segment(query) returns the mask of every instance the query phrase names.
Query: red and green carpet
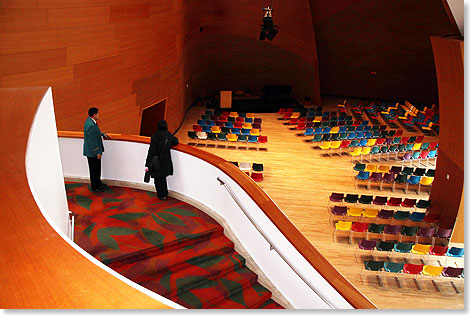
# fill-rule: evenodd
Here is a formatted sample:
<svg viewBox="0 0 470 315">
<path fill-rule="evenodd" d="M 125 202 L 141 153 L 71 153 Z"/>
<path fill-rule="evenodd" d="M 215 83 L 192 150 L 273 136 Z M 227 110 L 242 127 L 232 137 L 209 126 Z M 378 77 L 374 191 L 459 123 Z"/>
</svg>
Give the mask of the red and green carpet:
<svg viewBox="0 0 470 315">
<path fill-rule="evenodd" d="M 234 249 L 234 245 L 223 233 L 223 228 L 212 218 L 198 209 L 186 203 L 170 197 L 164 201 L 159 200 L 154 193 L 135 189 L 120 187 L 107 187 L 104 193 L 93 193 L 88 184 L 67 182 L 66 187 L 69 209 L 75 214 L 75 240 L 77 244 L 100 261 L 129 279 L 187 308 L 252 309 L 278 309 L 283 308 L 271 299 L 271 292 L 257 282 L 258 276 L 245 265 L 245 259 Z"/>
</svg>

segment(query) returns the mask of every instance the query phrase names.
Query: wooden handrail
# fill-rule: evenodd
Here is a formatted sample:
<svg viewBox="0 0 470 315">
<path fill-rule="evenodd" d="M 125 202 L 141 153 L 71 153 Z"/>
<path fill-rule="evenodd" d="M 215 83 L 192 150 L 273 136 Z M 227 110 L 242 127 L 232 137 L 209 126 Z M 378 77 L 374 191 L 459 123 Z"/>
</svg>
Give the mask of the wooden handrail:
<svg viewBox="0 0 470 315">
<path fill-rule="evenodd" d="M 345 298 L 354 308 L 363 309 L 368 309 L 377 307 L 371 302 L 361 293 L 331 265 L 328 261 L 305 237 L 292 223 L 262 189 L 252 180 L 231 163 L 222 158 L 208 152 L 184 144 L 180 144 L 172 148 L 178 151 L 191 155 L 207 162 L 223 171 L 228 176 L 232 179 L 245 191 L 291 243 L 320 274 L 323 278 Z M 150 137 L 115 134 L 110 133 L 112 140 L 118 140 L 145 143 L 150 143 Z M 83 132 L 72 132 L 58 131 L 59 137 L 74 138 L 83 138 Z"/>
<path fill-rule="evenodd" d="M 171 308 L 141 292 L 105 271 L 86 258 L 69 244 L 51 227 L 42 214 L 29 188 L 25 166 L 25 158 L 29 132 L 37 109 L 48 87 L 36 88 L 0 89 L 0 228 L 1 232 L 0 243 L 0 260 L 2 265 L 0 275 L 0 308 L 40 308 L 44 309 L 61 308 L 112 309 Z"/>
</svg>

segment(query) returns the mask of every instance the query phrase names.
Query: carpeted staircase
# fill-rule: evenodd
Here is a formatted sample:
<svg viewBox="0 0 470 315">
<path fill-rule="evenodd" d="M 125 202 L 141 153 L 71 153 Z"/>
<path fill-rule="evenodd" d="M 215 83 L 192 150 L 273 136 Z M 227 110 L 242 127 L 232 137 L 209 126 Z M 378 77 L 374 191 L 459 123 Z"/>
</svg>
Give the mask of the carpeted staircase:
<svg viewBox="0 0 470 315">
<path fill-rule="evenodd" d="M 66 183 L 66 187 L 69 209 L 75 214 L 75 241 L 79 246 L 111 268 L 133 281 L 175 302 L 188 308 L 247 309 L 280 309 L 284 308 L 271 299 L 271 292 L 257 282 L 258 276 L 245 265 L 245 259 L 234 249 L 234 245 L 223 233 L 223 228 L 207 214 L 188 204 L 171 197 L 161 202 L 153 193 L 135 189 L 119 187 L 108 187 L 104 193 L 93 193 L 88 184 L 76 183 Z"/>
</svg>

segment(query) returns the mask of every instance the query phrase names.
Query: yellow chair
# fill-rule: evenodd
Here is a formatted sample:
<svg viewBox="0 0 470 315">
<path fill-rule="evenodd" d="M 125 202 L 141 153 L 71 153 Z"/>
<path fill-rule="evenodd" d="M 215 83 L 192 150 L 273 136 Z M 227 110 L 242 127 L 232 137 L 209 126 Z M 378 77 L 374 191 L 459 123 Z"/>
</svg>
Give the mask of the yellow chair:
<svg viewBox="0 0 470 315">
<path fill-rule="evenodd" d="M 367 164 L 366 169 L 365 167 L 365 171 L 372 173 L 372 172 L 376 172 L 377 170 L 377 165 L 375 164 Z"/>
<path fill-rule="evenodd" d="M 361 157 L 361 161 L 362 163 L 362 159 L 364 155 L 370 155 L 371 149 L 371 147 L 364 147 L 362 148 Z M 369 162 L 371 161 L 369 158 Z"/>
<path fill-rule="evenodd" d="M 425 265 L 422 272 L 423 274 L 424 275 L 436 277 L 436 276 L 440 276 L 444 268 L 444 266 L 437 266 Z"/>
<path fill-rule="evenodd" d="M 363 213 L 363 209 L 362 208 L 354 207 L 348 207 L 347 211 L 347 215 L 349 216 L 356 217 L 361 217 Z"/>
<path fill-rule="evenodd" d="M 373 218 L 377 217 L 378 213 L 379 213 L 379 209 L 370 208 L 366 208 L 363 213 L 363 217 L 369 218 Z"/>
<path fill-rule="evenodd" d="M 420 149 L 422 145 L 422 143 L 415 143 L 413 146 L 412 150 L 415 151 L 421 150 Z"/>
<path fill-rule="evenodd" d="M 260 134 L 260 130 L 256 128 L 252 128 L 250 131 L 250 135 L 257 136 L 261 135 Z"/>
<path fill-rule="evenodd" d="M 253 118 L 254 119 L 255 118 L 255 114 L 253 113 L 247 113 L 246 116 L 246 118 Z"/>
<path fill-rule="evenodd" d="M 227 137 L 228 143 L 235 143 L 238 149 L 238 135 L 236 134 L 227 134 Z"/>
<path fill-rule="evenodd" d="M 252 128 L 252 124 L 250 123 L 243 123 L 242 128 L 245 129 L 251 129 Z"/>
<path fill-rule="evenodd" d="M 360 156 L 362 151 L 362 147 L 355 147 L 353 151 L 349 153 L 353 159 L 353 157 L 357 157 Z M 362 163 L 362 158 L 361 161 Z"/>
<path fill-rule="evenodd" d="M 339 132 L 340 128 L 341 127 L 332 127 L 330 131 L 330 134 L 335 134 Z"/>
<path fill-rule="evenodd" d="M 377 140 L 378 139 L 372 138 L 370 139 L 368 139 L 367 143 L 366 141 L 366 146 L 369 147 L 371 147 L 375 145 Z"/>
<path fill-rule="evenodd" d="M 352 222 L 341 221 L 341 220 L 335 223 L 335 229 L 333 235 L 333 239 L 336 243 L 336 235 L 337 231 L 347 232 L 347 235 L 349 239 L 349 234 L 352 226 Z"/>
<path fill-rule="evenodd" d="M 217 133 L 216 134 L 221 132 L 221 127 L 219 126 L 212 126 L 211 128 L 211 132 L 213 133 Z"/>
<path fill-rule="evenodd" d="M 230 112 L 229 117 L 238 117 L 238 112 Z"/>
<path fill-rule="evenodd" d="M 413 246 L 411 250 L 411 253 L 421 255 L 427 255 L 429 252 L 431 248 L 431 245 L 417 244 L 413 245 Z"/>
<path fill-rule="evenodd" d="M 314 122 L 321 122 L 322 120 L 322 116 L 316 116 L 313 121 Z"/>
<path fill-rule="evenodd" d="M 331 147 L 331 141 L 324 141 L 319 147 L 323 150 L 329 150 Z"/>
<path fill-rule="evenodd" d="M 299 118 L 300 116 L 300 112 L 293 112 L 291 116 L 291 118 Z"/>
<path fill-rule="evenodd" d="M 390 169 L 390 166 L 384 165 L 380 165 L 377 169 L 378 172 L 383 173 L 388 173 Z"/>
<path fill-rule="evenodd" d="M 426 126 L 421 127 L 422 130 L 431 131 L 432 129 L 433 122 L 428 122 L 430 123 Z"/>
<path fill-rule="evenodd" d="M 339 149 L 340 145 L 341 145 L 342 141 L 332 141 L 331 144 L 331 150 L 335 149 Z"/>
<path fill-rule="evenodd" d="M 434 177 L 432 177 L 422 176 L 419 182 L 418 190 L 418 194 L 420 194 L 421 185 L 422 186 L 432 186 L 433 180 L 434 182 Z"/>
</svg>

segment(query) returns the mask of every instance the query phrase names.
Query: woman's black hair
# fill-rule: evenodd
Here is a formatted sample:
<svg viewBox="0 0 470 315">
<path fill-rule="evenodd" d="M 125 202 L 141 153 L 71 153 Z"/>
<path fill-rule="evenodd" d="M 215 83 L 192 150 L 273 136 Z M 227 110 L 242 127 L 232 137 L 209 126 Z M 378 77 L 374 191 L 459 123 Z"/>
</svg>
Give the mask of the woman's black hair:
<svg viewBox="0 0 470 315">
<path fill-rule="evenodd" d="M 168 126 L 166 120 L 160 120 L 159 122 L 158 120 L 157 126 L 157 130 L 160 131 L 166 131 L 168 130 Z"/>
</svg>

